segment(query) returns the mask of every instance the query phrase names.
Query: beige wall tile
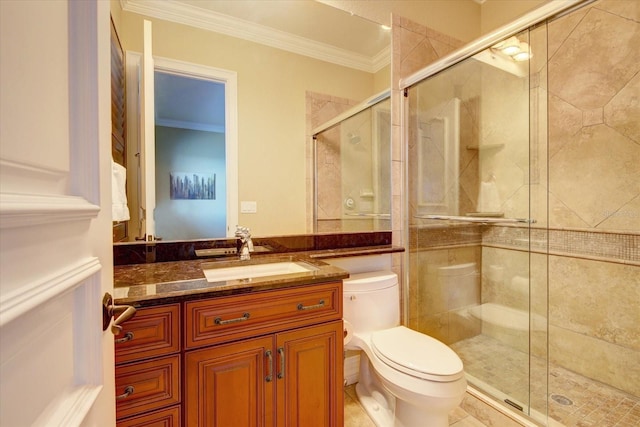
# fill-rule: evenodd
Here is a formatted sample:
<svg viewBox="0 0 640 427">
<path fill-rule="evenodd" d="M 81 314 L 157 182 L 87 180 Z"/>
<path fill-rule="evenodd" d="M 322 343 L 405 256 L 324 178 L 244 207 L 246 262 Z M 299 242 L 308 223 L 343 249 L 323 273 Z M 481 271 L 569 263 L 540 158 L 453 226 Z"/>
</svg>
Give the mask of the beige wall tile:
<svg viewBox="0 0 640 427">
<path fill-rule="evenodd" d="M 549 90 L 580 109 L 587 110 L 604 106 L 637 73 L 640 62 L 640 23 L 594 8 L 592 8 L 564 41 L 549 63 Z M 611 49 L 613 42 L 616 49 Z M 594 61 L 594 56 L 600 60 Z"/>
<path fill-rule="evenodd" d="M 636 266 L 564 257 L 550 256 L 549 263 L 549 306 L 550 324 L 634 350 L 640 359 L 640 312 L 638 308 L 640 303 L 640 267 Z"/>
<path fill-rule="evenodd" d="M 636 396 L 640 396 L 640 366 L 638 362 L 640 354 L 636 351 L 600 340 L 556 326 L 550 326 L 549 335 L 549 347 L 550 361 L 585 376 L 615 387 Z"/>
<path fill-rule="evenodd" d="M 460 405 L 465 411 L 488 427 L 520 427 L 521 424 L 501 413 L 492 407 L 471 395 L 468 392 Z"/>
<path fill-rule="evenodd" d="M 619 134 L 604 124 L 585 128 L 568 142 L 550 161 L 549 191 L 560 200 L 590 226 L 595 227 L 607 217 L 607 212 L 614 212 L 640 194 L 640 145 Z"/>
<path fill-rule="evenodd" d="M 637 119 L 640 117 L 640 103 L 638 99 L 640 95 L 640 74 L 637 74 L 619 93 L 614 96 L 604 109 L 604 113 L 605 123 L 615 129 L 623 135 L 640 144 L 640 120 Z"/>
</svg>

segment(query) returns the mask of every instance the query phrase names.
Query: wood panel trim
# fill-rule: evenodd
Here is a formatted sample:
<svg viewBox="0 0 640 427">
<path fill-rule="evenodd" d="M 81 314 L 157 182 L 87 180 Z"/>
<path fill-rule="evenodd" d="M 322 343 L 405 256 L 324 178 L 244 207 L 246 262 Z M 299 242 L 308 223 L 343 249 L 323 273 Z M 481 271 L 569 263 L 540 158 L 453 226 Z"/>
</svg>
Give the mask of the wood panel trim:
<svg viewBox="0 0 640 427">
<path fill-rule="evenodd" d="M 115 360 L 117 365 L 135 360 L 144 359 L 180 352 L 180 333 L 181 329 L 180 314 L 180 303 L 170 305 L 141 309 L 137 312 L 135 317 L 124 323 L 122 332 L 115 339 L 121 339 L 129 332 L 133 334 L 131 340 L 115 344 Z"/>
<path fill-rule="evenodd" d="M 142 361 L 116 367 L 116 395 L 123 394 L 127 385 L 134 385 L 134 392 L 130 396 L 121 400 L 116 400 L 116 416 L 118 420 L 134 415 L 176 404 L 181 403 L 180 375 L 181 371 L 180 354 L 167 357 Z"/>
<path fill-rule="evenodd" d="M 20 287 L 16 290 L 0 296 L 0 327 L 4 325 L 34 309 L 41 304 L 55 297 L 76 287 L 102 268 L 98 257 L 90 257 L 84 259 L 77 264 L 68 266 L 53 275 Z"/>
<path fill-rule="evenodd" d="M 154 426 L 163 427 L 179 427 L 182 425 L 181 420 L 181 410 L 180 406 L 175 406 L 169 408 L 147 413 L 141 415 L 135 416 L 118 421 L 116 427 L 150 427 Z"/>
<path fill-rule="evenodd" d="M 100 207 L 90 203 L 82 197 L 57 195 L 53 196 L 8 194 L 0 194 L 0 228 L 4 229 L 73 221 L 89 220 L 97 217 Z"/>
<path fill-rule="evenodd" d="M 254 336 L 336 320 L 342 318 L 341 282 L 329 282 L 325 283 L 260 292 L 244 295 L 216 298 L 185 303 L 184 317 L 185 331 L 184 344 L 186 349 L 190 349 Z M 213 321 L 217 316 L 224 320 L 243 317 L 243 313 L 250 314 L 246 321 L 235 322 L 225 325 L 218 325 Z M 322 298 L 325 306 L 311 310 L 296 310 L 298 303 L 308 306 L 317 304 Z"/>
</svg>

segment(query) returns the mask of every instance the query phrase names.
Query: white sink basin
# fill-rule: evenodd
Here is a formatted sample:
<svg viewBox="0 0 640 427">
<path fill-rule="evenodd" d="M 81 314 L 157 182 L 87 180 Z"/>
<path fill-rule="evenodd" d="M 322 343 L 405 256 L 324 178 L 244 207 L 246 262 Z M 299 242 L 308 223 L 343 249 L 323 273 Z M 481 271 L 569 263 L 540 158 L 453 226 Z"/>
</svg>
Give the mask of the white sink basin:
<svg viewBox="0 0 640 427">
<path fill-rule="evenodd" d="M 208 282 L 218 282 L 231 280 L 250 279 L 260 277 L 285 275 L 308 272 L 317 270 L 317 267 L 301 262 L 286 261 L 272 263 L 245 265 L 239 266 L 218 268 L 214 267 L 208 268 L 205 263 L 202 268 Z"/>
</svg>

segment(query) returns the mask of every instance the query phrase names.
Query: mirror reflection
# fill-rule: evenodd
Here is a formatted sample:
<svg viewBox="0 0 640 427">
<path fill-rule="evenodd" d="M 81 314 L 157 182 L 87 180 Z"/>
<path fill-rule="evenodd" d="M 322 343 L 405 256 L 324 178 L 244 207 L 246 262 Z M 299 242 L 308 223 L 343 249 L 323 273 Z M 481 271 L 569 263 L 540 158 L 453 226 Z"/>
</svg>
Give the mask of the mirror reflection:
<svg viewBox="0 0 640 427">
<path fill-rule="evenodd" d="M 346 113 L 314 132 L 315 152 L 315 232 L 354 232 L 391 230 L 391 124 L 389 91 Z"/>
<path fill-rule="evenodd" d="M 312 130 L 319 117 L 331 117 L 389 87 L 389 33 L 376 24 L 318 2 L 217 2 L 189 1 L 152 3 L 128 0 L 111 4 L 114 21 L 122 47 L 128 57 L 143 52 L 143 19 L 149 19 L 153 25 L 153 57 L 160 61 L 167 59 L 237 74 L 237 188 L 225 188 L 237 194 L 237 223 L 250 228 L 254 236 L 301 234 L 313 232 L 313 157 Z M 136 120 L 127 122 L 127 194 L 131 217 L 127 242 L 145 236 L 139 231 L 140 215 L 138 196 L 144 189 L 138 171 L 139 131 Z M 222 194 L 223 177 L 219 171 L 174 170 L 163 170 L 162 184 L 158 181 L 156 191 L 168 192 L 171 172 L 182 173 L 201 172 L 209 179 L 215 174 L 216 195 Z M 209 213 L 205 200 L 187 200 L 191 204 L 178 223 L 185 224 Z M 165 240 L 204 239 L 220 237 L 209 231 L 199 234 L 163 236 L 159 229 L 157 234 Z M 183 133 L 169 127 L 165 122 L 161 133 Z M 227 235 L 235 230 L 235 224 L 227 224 Z M 127 75 L 127 86 L 137 84 Z M 327 31 L 323 22 L 331 22 L 331 31 Z M 176 97 L 168 97 L 168 102 L 176 102 Z M 363 38 L 369 42 L 353 43 Z"/>
</svg>

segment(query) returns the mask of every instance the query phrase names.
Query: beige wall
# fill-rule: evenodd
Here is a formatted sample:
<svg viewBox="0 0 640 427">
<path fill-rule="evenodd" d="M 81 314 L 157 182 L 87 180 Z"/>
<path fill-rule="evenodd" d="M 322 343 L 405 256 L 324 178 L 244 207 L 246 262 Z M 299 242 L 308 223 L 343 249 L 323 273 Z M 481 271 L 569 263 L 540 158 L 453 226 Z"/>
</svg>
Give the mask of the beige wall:
<svg viewBox="0 0 640 427">
<path fill-rule="evenodd" d="M 481 34 L 486 34 L 512 21 L 516 18 L 552 0 L 487 0 L 481 5 L 480 22 L 480 30 Z"/>
<path fill-rule="evenodd" d="M 307 192 L 305 174 L 305 125 L 306 91 L 312 91 L 361 101 L 374 94 L 384 80 L 386 70 L 382 69 L 380 79 L 371 73 L 359 71 L 228 36 L 152 18 L 154 55 L 234 71 L 238 77 L 239 201 L 256 201 L 258 214 L 239 214 L 239 223 L 249 227 L 255 236 L 290 234 L 301 234 L 307 232 Z M 124 49 L 139 52 L 142 48 L 142 16 L 122 11 L 120 34 Z"/>
</svg>

